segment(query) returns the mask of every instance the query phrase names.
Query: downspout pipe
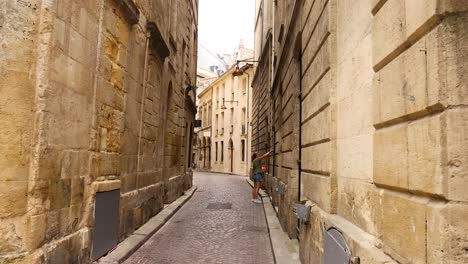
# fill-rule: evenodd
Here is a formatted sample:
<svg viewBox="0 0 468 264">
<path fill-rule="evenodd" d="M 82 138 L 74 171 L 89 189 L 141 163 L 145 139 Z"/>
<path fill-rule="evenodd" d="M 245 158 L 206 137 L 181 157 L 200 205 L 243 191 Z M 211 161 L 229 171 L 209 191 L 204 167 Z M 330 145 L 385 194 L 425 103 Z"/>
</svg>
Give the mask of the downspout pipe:
<svg viewBox="0 0 468 264">
<path fill-rule="evenodd" d="M 249 75 L 246 71 L 245 73 L 247 74 L 247 101 L 246 120 L 246 139 L 245 154 L 245 158 L 247 161 L 246 171 L 246 175 L 249 176 L 250 162 L 251 159 L 250 158 L 248 154 L 249 146 L 249 138 L 250 118 L 250 90 L 251 86 L 250 81 L 250 73 Z"/>
<path fill-rule="evenodd" d="M 300 48 L 299 53 L 299 92 L 298 96 L 299 106 L 299 118 L 298 123 L 299 129 L 298 142 L 298 159 L 297 163 L 298 167 L 298 187 L 297 185 L 298 191 L 298 195 L 297 199 L 298 203 L 301 203 L 301 184 L 302 162 L 302 85 L 303 87 L 302 80 L 302 51 Z M 299 220 L 298 219 L 296 228 L 297 234 L 297 239 L 299 239 L 300 228 L 301 226 L 301 221 Z"/>
<path fill-rule="evenodd" d="M 302 91 L 303 87 L 302 80 L 302 50 L 299 50 L 299 93 L 298 97 L 299 105 L 299 133 L 298 138 L 299 144 L 298 149 L 299 147 L 298 156 L 298 202 L 302 201 L 301 200 L 301 183 L 302 161 Z"/>
</svg>

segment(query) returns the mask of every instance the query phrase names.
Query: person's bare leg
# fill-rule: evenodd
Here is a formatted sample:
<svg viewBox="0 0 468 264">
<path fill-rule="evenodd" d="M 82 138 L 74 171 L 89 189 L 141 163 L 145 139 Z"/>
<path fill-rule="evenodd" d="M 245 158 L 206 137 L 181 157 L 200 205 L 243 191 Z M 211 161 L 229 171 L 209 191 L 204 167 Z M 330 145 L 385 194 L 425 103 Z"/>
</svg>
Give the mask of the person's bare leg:
<svg viewBox="0 0 468 264">
<path fill-rule="evenodd" d="M 254 187 L 255 191 L 255 198 L 253 199 L 257 199 L 259 194 L 260 184 L 260 182 L 256 182 L 255 185 L 255 189 Z"/>
<path fill-rule="evenodd" d="M 252 199 L 256 199 L 257 198 L 257 194 L 256 187 L 257 183 L 255 181 L 254 186 L 254 188 L 252 188 Z"/>
</svg>

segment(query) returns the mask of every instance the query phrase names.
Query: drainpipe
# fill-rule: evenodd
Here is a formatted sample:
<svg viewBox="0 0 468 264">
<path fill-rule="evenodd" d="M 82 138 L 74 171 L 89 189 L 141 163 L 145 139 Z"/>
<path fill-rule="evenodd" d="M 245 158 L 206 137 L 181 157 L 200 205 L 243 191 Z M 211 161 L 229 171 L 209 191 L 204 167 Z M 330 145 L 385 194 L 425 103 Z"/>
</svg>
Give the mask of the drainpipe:
<svg viewBox="0 0 468 264">
<path fill-rule="evenodd" d="M 274 24 L 273 26 L 273 33 L 271 33 L 271 39 L 270 43 L 271 45 L 270 49 L 271 47 L 270 53 L 271 51 L 270 64 L 270 81 L 269 102 L 269 106 L 270 108 L 269 115 L 271 119 L 271 125 L 270 123 L 273 140 L 272 144 L 273 150 L 273 166 L 272 177 L 275 177 L 275 159 L 276 151 L 275 153 L 276 147 L 276 133 L 274 119 L 274 113 L 276 110 L 274 104 L 274 97 L 272 92 L 273 90 L 274 67 Z"/>
<path fill-rule="evenodd" d="M 271 68 L 270 71 L 271 80 L 272 80 L 275 72 L 274 66 L 275 62 L 274 60 L 275 54 L 275 30 L 276 32 L 274 20 L 270 22 L 272 22 L 271 41 L 271 53 L 270 64 Z M 275 15 L 276 9 L 276 5 L 277 4 L 273 3 L 272 8 L 272 13 L 274 17 Z M 270 95 L 273 88 L 273 82 L 274 81 L 270 81 Z"/>
<path fill-rule="evenodd" d="M 264 35 L 263 37 L 264 31 L 264 1 L 262 0 L 261 3 L 261 7 L 260 5 L 261 11 L 261 15 L 260 13 L 261 19 L 261 40 L 260 38 L 261 43 L 259 44 L 261 44 L 260 48 L 261 46 L 260 56 L 262 55 L 263 51 L 263 41 Z"/>
<path fill-rule="evenodd" d="M 299 103 L 299 145 L 298 162 L 298 200 L 300 203 L 301 197 L 301 182 L 302 162 L 301 163 L 302 155 L 302 50 L 300 50 L 299 53 L 299 69 L 300 67 L 299 74 L 299 93 L 298 97 Z"/>
<path fill-rule="evenodd" d="M 274 104 L 274 99 L 272 94 L 273 88 L 273 78 L 275 70 L 274 66 L 275 48 L 275 22 L 273 18 L 271 21 L 271 28 L 272 26 L 270 45 L 271 45 L 270 56 L 270 68 L 271 66 L 270 73 L 270 107 L 273 108 Z M 275 143 L 276 145 L 276 131 L 274 121 L 274 116 L 273 109 L 270 109 L 271 122 L 273 139 L 273 173 L 272 177 L 275 177 L 275 159 L 276 151 L 275 153 L 276 148 Z M 272 1 L 274 2 L 271 2 L 272 6 L 272 17 L 273 17 L 277 14 L 275 14 L 276 10 L 276 1 Z"/>
<path fill-rule="evenodd" d="M 246 175 L 249 176 L 250 162 L 251 159 L 250 158 L 248 154 L 249 146 L 249 137 L 250 117 L 250 90 L 251 86 L 250 81 L 250 74 L 247 73 L 247 72 L 243 72 L 246 73 L 248 77 L 247 82 L 247 99 L 246 118 L 246 146 L 244 152 L 245 150 L 245 158 L 247 161 L 246 171 Z"/>
<path fill-rule="evenodd" d="M 298 123 L 299 127 L 299 131 L 298 140 L 299 142 L 298 151 L 298 200 L 297 198 L 298 203 L 301 203 L 301 183 L 302 161 L 301 163 L 302 155 L 302 50 L 299 50 L 299 93 L 298 97 L 299 105 L 299 121 Z M 296 229 L 297 233 L 297 237 L 299 240 L 300 229 L 301 225 L 301 221 L 299 220 L 298 219 Z"/>
</svg>

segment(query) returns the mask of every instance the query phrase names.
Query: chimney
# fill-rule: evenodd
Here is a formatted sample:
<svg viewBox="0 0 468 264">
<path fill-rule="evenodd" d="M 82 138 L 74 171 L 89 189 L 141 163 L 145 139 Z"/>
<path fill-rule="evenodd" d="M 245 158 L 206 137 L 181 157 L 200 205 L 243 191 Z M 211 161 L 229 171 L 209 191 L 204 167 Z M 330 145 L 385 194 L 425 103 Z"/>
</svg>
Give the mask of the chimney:
<svg viewBox="0 0 468 264">
<path fill-rule="evenodd" d="M 244 48 L 244 39 L 240 39 L 239 44 L 239 49 Z"/>
</svg>

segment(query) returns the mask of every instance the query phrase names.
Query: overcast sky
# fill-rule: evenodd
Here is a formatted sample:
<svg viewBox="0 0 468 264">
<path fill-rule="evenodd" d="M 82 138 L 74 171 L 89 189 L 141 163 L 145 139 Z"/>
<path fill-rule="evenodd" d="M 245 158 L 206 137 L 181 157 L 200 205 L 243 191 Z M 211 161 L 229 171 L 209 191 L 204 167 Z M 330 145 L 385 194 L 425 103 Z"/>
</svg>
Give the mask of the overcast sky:
<svg viewBox="0 0 468 264">
<path fill-rule="evenodd" d="M 255 0 L 200 0 L 199 5 L 199 43 L 210 50 L 215 53 L 232 53 L 234 49 L 238 46 L 240 39 L 244 39 L 244 43 L 245 47 L 253 49 L 254 41 L 254 18 Z"/>
</svg>

